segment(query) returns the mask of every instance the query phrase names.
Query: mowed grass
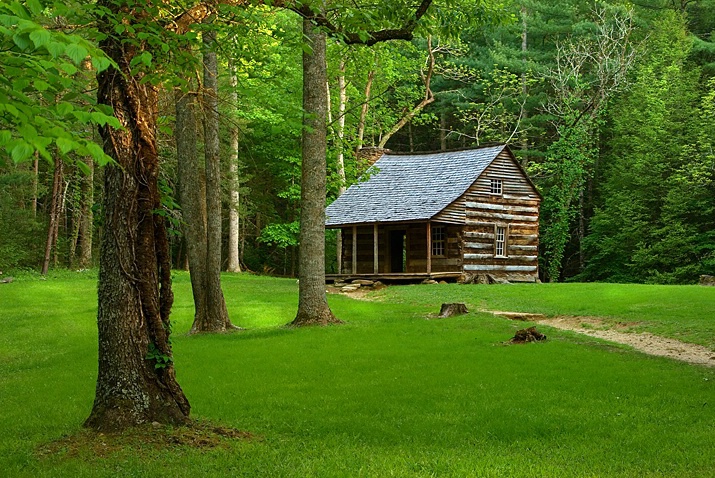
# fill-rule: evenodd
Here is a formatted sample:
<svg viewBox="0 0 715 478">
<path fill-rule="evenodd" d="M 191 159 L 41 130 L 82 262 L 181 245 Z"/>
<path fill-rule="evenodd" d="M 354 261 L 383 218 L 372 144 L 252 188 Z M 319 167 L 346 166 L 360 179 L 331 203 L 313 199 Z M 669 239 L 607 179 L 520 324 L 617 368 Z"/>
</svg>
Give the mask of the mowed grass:
<svg viewBox="0 0 715 478">
<path fill-rule="evenodd" d="M 446 285 L 392 287 L 379 293 L 376 301 L 358 301 L 342 296 L 330 296 L 331 307 L 346 325 L 322 328 L 288 329 L 280 326 L 293 319 L 298 301 L 296 281 L 241 275 L 224 276 L 224 288 L 233 322 L 249 330 L 227 335 L 188 337 L 193 311 L 187 274 L 175 273 L 174 342 L 178 378 L 192 404 L 194 417 L 251 432 L 255 439 L 226 442 L 224 447 L 197 449 L 180 445 L 159 449 L 139 444 L 95 454 L 73 450 L 51 454 L 40 453 L 46 443 L 77 432 L 91 409 L 96 377 L 96 279 L 70 276 L 44 281 L 20 278 L 0 288 L 0 476 L 154 476 L 158 477 L 235 476 L 353 476 L 656 477 L 715 477 L 715 370 L 648 356 L 576 334 L 549 329 L 548 342 L 515 347 L 502 344 L 522 325 L 475 312 L 461 317 L 425 320 L 444 302 L 460 300 L 475 308 L 596 316 L 675 331 L 682 322 L 695 339 L 712 333 L 713 293 L 707 288 L 583 284 L 512 286 L 468 286 Z"/>
<path fill-rule="evenodd" d="M 549 316 L 569 315 L 599 317 L 606 325 L 617 323 L 632 325 L 633 331 L 643 331 L 702 345 L 715 350 L 715 287 L 689 286 L 656 286 L 635 284 L 575 283 L 560 283 L 556 284 L 513 284 L 495 287 L 481 287 L 475 288 L 451 285 L 435 285 L 431 288 L 411 286 L 387 291 L 385 295 L 389 300 L 420 304 L 427 307 L 437 301 L 450 302 L 464 302 L 474 309 L 540 313 Z"/>
</svg>

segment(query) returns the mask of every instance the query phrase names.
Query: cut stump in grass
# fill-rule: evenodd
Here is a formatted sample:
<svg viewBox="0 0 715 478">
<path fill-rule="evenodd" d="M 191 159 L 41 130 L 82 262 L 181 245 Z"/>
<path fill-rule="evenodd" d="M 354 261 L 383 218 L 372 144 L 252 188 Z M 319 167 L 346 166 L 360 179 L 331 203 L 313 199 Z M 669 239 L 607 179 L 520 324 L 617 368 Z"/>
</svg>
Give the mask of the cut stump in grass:
<svg viewBox="0 0 715 478">
<path fill-rule="evenodd" d="M 443 318 L 459 315 L 463 315 L 468 313 L 468 309 L 464 303 L 443 303 L 438 317 Z"/>
<path fill-rule="evenodd" d="M 535 327 L 528 327 L 530 328 L 518 330 L 513 338 L 509 342 L 513 344 L 521 344 L 546 340 L 547 336 L 537 331 Z"/>
</svg>

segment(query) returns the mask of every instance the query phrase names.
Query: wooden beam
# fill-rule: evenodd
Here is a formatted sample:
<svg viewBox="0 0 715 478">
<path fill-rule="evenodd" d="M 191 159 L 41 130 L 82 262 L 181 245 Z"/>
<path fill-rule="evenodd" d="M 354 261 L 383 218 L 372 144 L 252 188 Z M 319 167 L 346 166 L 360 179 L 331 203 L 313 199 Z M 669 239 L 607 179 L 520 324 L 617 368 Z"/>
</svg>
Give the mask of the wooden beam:
<svg viewBox="0 0 715 478">
<path fill-rule="evenodd" d="M 426 269 L 427 274 L 431 274 L 432 265 L 431 260 L 432 247 L 431 230 L 431 222 L 427 222 L 426 228 L 427 234 L 427 271 Z"/>
<path fill-rule="evenodd" d="M 379 249 L 378 244 L 378 238 L 379 240 L 378 231 L 378 224 L 375 222 L 373 230 L 373 240 L 374 244 L 373 251 L 373 270 L 374 274 L 378 274 L 379 269 L 378 258 Z"/>
<path fill-rule="evenodd" d="M 352 274 L 357 274 L 357 226 L 353 226 L 352 229 Z"/>
</svg>

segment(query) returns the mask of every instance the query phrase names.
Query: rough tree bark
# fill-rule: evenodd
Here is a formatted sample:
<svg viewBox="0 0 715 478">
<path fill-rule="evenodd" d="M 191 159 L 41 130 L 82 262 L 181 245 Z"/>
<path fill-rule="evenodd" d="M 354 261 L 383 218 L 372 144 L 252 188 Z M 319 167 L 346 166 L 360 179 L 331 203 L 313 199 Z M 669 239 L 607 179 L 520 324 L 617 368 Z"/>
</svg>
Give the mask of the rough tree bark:
<svg viewBox="0 0 715 478">
<path fill-rule="evenodd" d="M 327 131 L 326 120 L 327 110 L 326 34 L 316 28 L 310 18 L 303 18 L 303 32 L 311 51 L 303 51 L 303 92 L 304 126 L 302 136 L 302 165 L 299 262 L 299 302 L 297 314 L 291 325 L 298 326 L 339 323 L 328 306 L 325 288 L 325 212 L 326 190 L 326 141 Z"/>
<path fill-rule="evenodd" d="M 94 405 L 84 426 L 102 431 L 116 431 L 147 422 L 179 425 L 188 422 L 190 405 L 176 379 L 172 358 L 169 314 L 173 300 L 168 241 L 163 216 L 154 213 L 160 206 L 158 183 L 159 159 L 156 146 L 157 91 L 148 82 L 141 83 L 141 76 L 131 71 L 130 61 L 145 50 L 145 46 L 134 39 L 117 35 L 109 22 L 102 22 L 99 29 L 107 36 L 99 45 L 116 64 L 118 69 L 111 67 L 98 75 L 98 103 L 112 106 L 123 129 L 101 128 L 104 149 L 117 163 L 106 167 L 103 212 L 106 231 L 101 240 L 98 297 L 99 367 Z M 103 0 L 97 3 L 115 17 L 121 14 L 129 22 L 146 20 L 140 6 L 121 5 L 111 0 Z"/>
<path fill-rule="evenodd" d="M 185 92 L 177 91 L 175 95 L 176 120 L 175 129 L 175 137 L 177 152 L 178 189 L 183 217 L 183 231 L 186 243 L 186 253 L 189 265 L 195 311 L 194 323 L 202 323 L 206 322 L 207 306 L 206 269 L 207 233 L 206 228 L 205 175 L 205 169 L 197 150 L 197 121 L 196 117 L 197 97 L 196 92 Z"/>
</svg>

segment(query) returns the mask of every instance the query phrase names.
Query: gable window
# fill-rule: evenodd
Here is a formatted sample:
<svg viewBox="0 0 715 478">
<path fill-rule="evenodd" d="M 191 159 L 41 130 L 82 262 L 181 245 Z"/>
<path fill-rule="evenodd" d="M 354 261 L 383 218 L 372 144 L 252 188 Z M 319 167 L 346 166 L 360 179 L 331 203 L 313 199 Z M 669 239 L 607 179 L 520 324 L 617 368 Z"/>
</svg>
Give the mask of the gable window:
<svg viewBox="0 0 715 478">
<path fill-rule="evenodd" d="M 503 192 L 503 183 L 502 179 L 490 179 L 490 193 L 496 195 L 501 195 Z"/>
<path fill-rule="evenodd" d="M 444 257 L 446 252 L 446 232 L 444 226 L 435 226 L 431 230 L 432 239 L 431 237 L 432 248 L 432 256 L 440 256 Z"/>
<path fill-rule="evenodd" d="M 500 257 L 506 257 L 506 226 L 495 226 L 495 256 Z"/>
</svg>

